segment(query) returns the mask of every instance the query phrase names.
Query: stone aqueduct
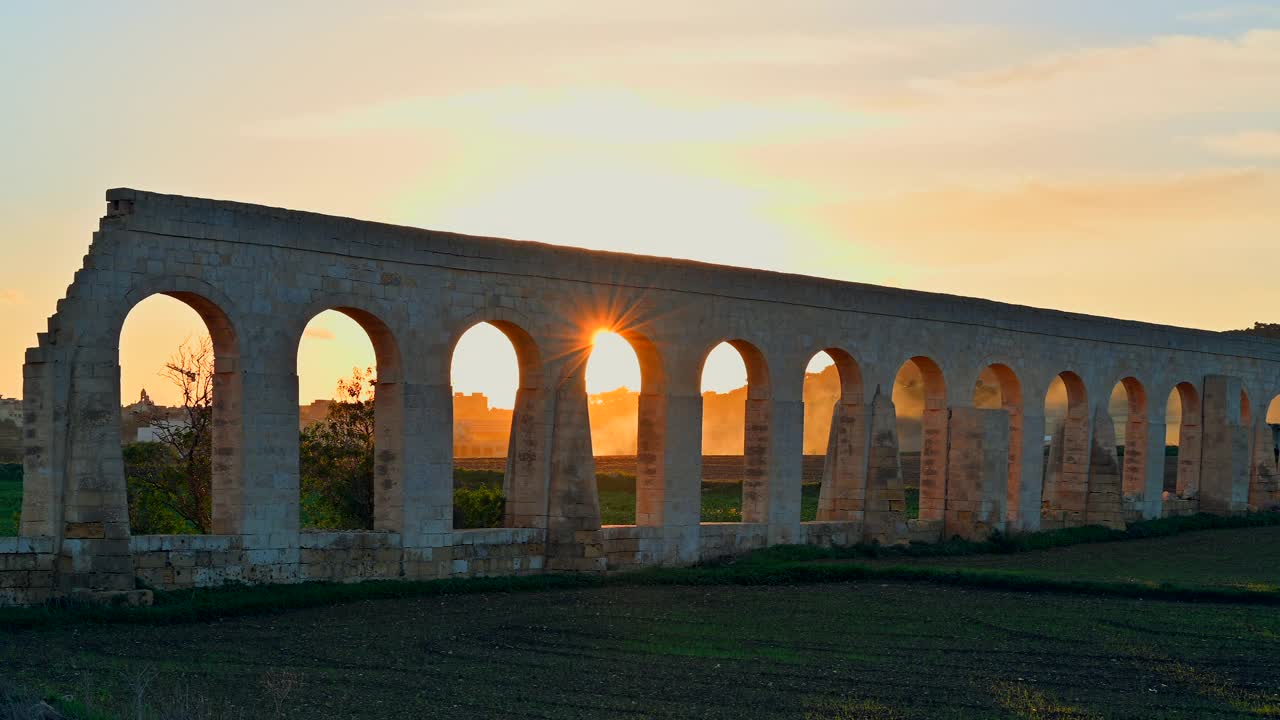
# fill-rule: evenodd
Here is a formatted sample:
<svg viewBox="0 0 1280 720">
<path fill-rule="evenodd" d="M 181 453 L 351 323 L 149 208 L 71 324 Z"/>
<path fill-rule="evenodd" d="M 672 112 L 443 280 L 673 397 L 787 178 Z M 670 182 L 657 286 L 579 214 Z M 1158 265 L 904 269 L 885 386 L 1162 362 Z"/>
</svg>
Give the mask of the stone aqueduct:
<svg viewBox="0 0 1280 720">
<path fill-rule="evenodd" d="M 29 603 L 68 593 L 133 592 L 139 581 L 165 588 L 217 585 L 227 581 L 281 582 L 593 571 L 681 563 L 782 543 L 891 542 L 1096 523 L 1111 525 L 1178 512 L 1239 513 L 1276 503 L 1275 458 L 1264 417 L 1268 400 L 1280 393 L 1280 345 L 1258 338 L 1129 322 L 964 298 L 688 262 L 436 232 L 245 204 L 115 189 L 81 268 L 25 363 L 25 483 L 19 538 L 0 538 L 0 604 Z M 130 536 L 120 443 L 119 333 L 132 306 L 158 292 L 186 301 L 207 322 L 215 348 L 214 533 L 200 536 Z M 377 357 L 375 530 L 369 532 L 303 532 L 299 526 L 297 347 L 307 321 L 329 308 L 345 312 L 369 332 Z M 506 528 L 453 529 L 450 356 L 461 334 L 480 321 L 497 325 L 516 347 L 521 377 L 508 459 Z M 642 370 L 636 526 L 600 526 L 584 379 L 591 334 L 602 326 L 619 332 L 635 349 Z M 723 340 L 738 348 L 748 368 L 743 523 L 700 524 L 701 367 L 709 351 Z M 835 409 L 817 522 L 801 522 L 802 384 L 808 360 L 824 350 L 836 361 L 843 388 Z M 926 384 L 919 519 L 907 520 L 890 391 L 900 366 L 914 360 Z M 1165 399 L 1176 388 L 1184 404 L 1178 490 L 1162 499 Z M 1044 397 L 1055 376 L 1067 383 L 1070 409 L 1043 468 Z M 1120 381 L 1130 400 L 1122 468 L 1107 407 L 1110 389 Z M 973 386 L 986 367 L 999 377 L 1003 409 L 975 409 Z"/>
</svg>

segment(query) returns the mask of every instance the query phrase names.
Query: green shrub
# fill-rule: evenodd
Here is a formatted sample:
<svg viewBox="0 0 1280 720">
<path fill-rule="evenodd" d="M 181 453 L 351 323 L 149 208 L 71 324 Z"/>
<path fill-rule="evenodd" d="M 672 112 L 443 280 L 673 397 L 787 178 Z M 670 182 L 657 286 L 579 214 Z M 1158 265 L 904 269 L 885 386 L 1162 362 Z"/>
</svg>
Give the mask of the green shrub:
<svg viewBox="0 0 1280 720">
<path fill-rule="evenodd" d="M 504 472 L 493 470 L 454 468 L 453 471 L 454 488 L 468 488 L 472 489 L 483 486 L 490 486 L 498 488 L 503 487 Z"/>
<path fill-rule="evenodd" d="M 602 492 L 608 491 L 625 492 L 635 495 L 636 489 L 636 476 L 630 474 L 614 471 L 616 472 L 596 473 L 597 489 Z"/>
<path fill-rule="evenodd" d="M 460 529 L 502 527 L 505 507 L 505 497 L 501 489 L 489 484 L 484 484 L 473 488 L 461 487 L 454 490 L 454 527 Z"/>
<path fill-rule="evenodd" d="M 14 482 L 21 483 L 23 478 L 23 465 L 18 463 L 0 463 L 0 482 Z"/>
<path fill-rule="evenodd" d="M 22 466 L 17 464 L 0 464 L 0 537 L 4 536 L 17 535 L 18 531 L 22 496 Z"/>
</svg>

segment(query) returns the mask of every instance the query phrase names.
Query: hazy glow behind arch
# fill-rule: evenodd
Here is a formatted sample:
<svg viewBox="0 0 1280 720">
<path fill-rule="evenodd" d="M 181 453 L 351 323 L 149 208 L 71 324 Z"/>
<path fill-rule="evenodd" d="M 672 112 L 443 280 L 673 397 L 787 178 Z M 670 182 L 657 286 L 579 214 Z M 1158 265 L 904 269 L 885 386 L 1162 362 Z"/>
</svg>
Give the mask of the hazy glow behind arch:
<svg viewBox="0 0 1280 720">
<path fill-rule="evenodd" d="M 307 325 L 299 342 L 297 358 L 297 370 L 300 404 L 306 405 L 314 400 L 335 399 L 337 380 L 351 378 L 352 370 L 374 368 L 376 374 L 376 357 L 372 342 L 365 331 L 355 320 L 336 310 L 327 310 L 315 316 Z"/>
<path fill-rule="evenodd" d="M 128 315 L 122 328 L 119 343 L 119 360 L 122 404 L 130 404 L 137 401 L 142 390 L 146 390 L 153 401 L 160 405 L 176 406 L 181 403 L 181 392 L 172 382 L 161 375 L 165 363 L 185 344 L 195 345 L 209 338 L 208 330 L 199 314 L 183 302 L 165 295 L 153 295 L 139 302 Z"/>
<path fill-rule="evenodd" d="M 621 387 L 638 392 L 641 387 L 641 373 L 638 359 L 631 345 L 625 338 L 609 330 L 601 329 L 594 334 L 592 340 L 593 348 L 586 367 L 586 385 L 588 394 L 595 394 L 617 389 Z"/>
<path fill-rule="evenodd" d="M 451 382 L 454 392 L 467 394 L 480 392 L 488 396 L 490 407 L 512 408 L 519 383 L 519 364 L 514 346 L 502 331 L 488 323 L 479 323 L 466 331 L 455 346 L 451 360 Z"/>
<path fill-rule="evenodd" d="M 723 393 L 745 386 L 747 382 L 747 372 L 744 360 L 736 348 L 726 342 L 722 342 L 709 353 L 704 364 L 701 382 L 701 391 L 706 392 L 711 391 Z"/>
</svg>

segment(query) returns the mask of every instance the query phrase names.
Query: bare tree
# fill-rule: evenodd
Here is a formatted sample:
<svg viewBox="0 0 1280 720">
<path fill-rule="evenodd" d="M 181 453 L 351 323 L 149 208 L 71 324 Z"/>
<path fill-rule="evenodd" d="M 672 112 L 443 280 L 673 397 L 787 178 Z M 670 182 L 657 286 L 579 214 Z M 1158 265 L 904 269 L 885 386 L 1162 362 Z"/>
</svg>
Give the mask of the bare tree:
<svg viewBox="0 0 1280 720">
<path fill-rule="evenodd" d="M 214 353 L 210 339 L 206 337 L 198 342 L 186 341 L 171 357 L 160 374 L 180 390 L 182 405 L 174 411 L 168 408 L 155 408 L 139 418 L 153 428 L 157 440 L 149 447 L 142 443 L 127 447 L 125 460 L 130 480 L 151 491 L 148 495 L 191 524 L 202 534 L 211 531 L 211 475 L 213 416 Z"/>
</svg>

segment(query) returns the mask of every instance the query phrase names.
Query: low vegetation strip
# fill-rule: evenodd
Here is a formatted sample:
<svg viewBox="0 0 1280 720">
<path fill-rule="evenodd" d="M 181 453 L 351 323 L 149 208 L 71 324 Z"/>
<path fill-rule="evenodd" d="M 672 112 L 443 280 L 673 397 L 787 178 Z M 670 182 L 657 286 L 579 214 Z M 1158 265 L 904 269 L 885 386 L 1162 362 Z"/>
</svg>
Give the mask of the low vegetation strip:
<svg viewBox="0 0 1280 720">
<path fill-rule="evenodd" d="M 975 557 L 980 548 L 1008 548 L 1005 544 L 970 543 L 962 546 L 937 546 L 822 548 L 810 546 L 777 546 L 745 556 L 684 568 L 653 568 L 607 576 L 554 574 L 520 577 L 455 579 L 428 581 L 368 581 L 356 584 L 314 583 L 254 586 L 235 585 L 220 588 L 156 593 L 156 604 L 149 608 L 117 608 L 53 603 L 45 607 L 0 609 L 0 626 L 16 627 L 91 622 L 173 623 L 277 612 L 292 609 L 366 600 L 499 592 L 542 591 L 627 586 L 775 586 L 876 581 L 892 581 L 1034 593 L 1052 593 L 1210 603 L 1280 605 L 1280 589 L 1264 583 L 1214 585 L 1194 582 L 1136 581 L 1104 575 L 1093 577 L 1057 577 L 1023 570 L 937 565 L 912 561 L 946 549 L 955 557 Z M 1216 548 L 1225 557 L 1250 553 L 1259 530 L 1250 530 L 1228 545 L 1217 540 L 1223 533 L 1202 533 L 1197 539 L 1200 546 Z M 1150 530 L 1170 535 L 1190 529 L 1204 529 L 1232 518 L 1159 520 Z M 1061 544 L 1104 537 L 1086 532 L 1059 531 L 1045 534 Z M 1280 514 L 1234 518 L 1236 524 L 1254 523 L 1280 528 Z M 1160 554 L 1160 549 L 1148 546 L 1147 555 Z M 1034 547 L 1041 543 L 1026 542 L 1013 547 Z M 1142 562 L 1143 552 L 1134 553 L 1135 562 Z"/>
</svg>

